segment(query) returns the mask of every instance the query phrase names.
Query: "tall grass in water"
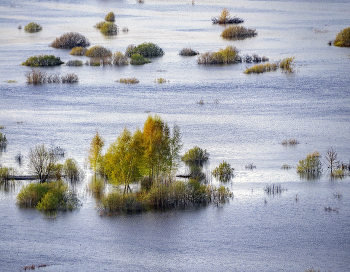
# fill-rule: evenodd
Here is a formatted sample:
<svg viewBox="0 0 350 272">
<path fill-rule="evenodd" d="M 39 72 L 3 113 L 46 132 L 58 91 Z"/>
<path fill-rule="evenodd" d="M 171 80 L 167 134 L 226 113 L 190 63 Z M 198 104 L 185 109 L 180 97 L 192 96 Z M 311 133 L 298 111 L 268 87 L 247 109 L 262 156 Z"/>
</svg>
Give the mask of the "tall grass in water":
<svg viewBox="0 0 350 272">
<path fill-rule="evenodd" d="M 248 68 L 243 72 L 246 74 L 257 73 L 261 73 L 273 71 L 276 71 L 278 67 L 277 64 L 273 63 L 268 63 L 264 64 L 258 64 L 253 66 L 253 67 Z"/>
<path fill-rule="evenodd" d="M 215 24 L 236 24 L 243 23 L 244 21 L 243 19 L 234 17 L 235 18 L 231 18 L 230 15 L 229 11 L 225 8 L 224 7 L 219 17 L 217 18 L 212 18 L 212 23 Z"/>
<path fill-rule="evenodd" d="M 232 63 L 241 62 L 241 57 L 237 54 L 239 53 L 238 49 L 233 46 L 228 46 L 224 49 L 221 49 L 217 52 L 207 52 L 200 55 L 198 59 L 198 64 L 228 64 Z"/>
<path fill-rule="evenodd" d="M 70 53 L 71 55 L 80 56 L 84 56 L 86 52 L 87 49 L 83 47 L 79 46 L 80 47 L 76 47 L 72 48 L 71 52 Z"/>
<path fill-rule="evenodd" d="M 281 61 L 280 60 L 279 67 L 284 71 L 290 73 L 294 72 L 294 67 L 293 67 L 294 65 L 295 57 L 288 57 L 290 58 L 286 58 Z"/>
<path fill-rule="evenodd" d="M 136 78 L 122 78 L 117 81 L 118 82 L 126 84 L 135 84 L 139 83 L 139 80 Z"/>
<path fill-rule="evenodd" d="M 253 37 L 257 35 L 257 33 L 255 29 L 249 29 L 242 26 L 231 26 L 222 31 L 224 32 L 222 32 L 221 36 L 224 38 L 229 39 L 242 39 L 250 37 Z"/>
<path fill-rule="evenodd" d="M 43 71 L 39 69 L 32 69 L 32 71 L 27 73 L 26 72 L 27 83 L 30 84 L 37 85 L 35 84 L 52 83 L 73 83 L 78 82 L 78 76 L 74 74 L 73 73 L 62 76 L 55 74 L 48 75 Z"/>
</svg>

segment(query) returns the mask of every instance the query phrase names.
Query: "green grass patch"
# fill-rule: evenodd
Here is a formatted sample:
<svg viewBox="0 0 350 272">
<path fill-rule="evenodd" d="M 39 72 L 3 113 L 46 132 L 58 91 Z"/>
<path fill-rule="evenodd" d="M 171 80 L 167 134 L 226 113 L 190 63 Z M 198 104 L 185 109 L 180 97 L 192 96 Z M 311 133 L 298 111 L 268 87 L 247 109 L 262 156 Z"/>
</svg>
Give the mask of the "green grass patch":
<svg viewBox="0 0 350 272">
<path fill-rule="evenodd" d="M 56 57 L 53 55 L 43 55 L 45 56 L 40 55 L 38 56 L 34 56 L 29 58 L 24 62 L 21 64 L 27 66 L 32 66 L 36 67 L 41 66 L 55 66 L 63 64 L 64 62 L 61 61 L 60 57 Z"/>
</svg>

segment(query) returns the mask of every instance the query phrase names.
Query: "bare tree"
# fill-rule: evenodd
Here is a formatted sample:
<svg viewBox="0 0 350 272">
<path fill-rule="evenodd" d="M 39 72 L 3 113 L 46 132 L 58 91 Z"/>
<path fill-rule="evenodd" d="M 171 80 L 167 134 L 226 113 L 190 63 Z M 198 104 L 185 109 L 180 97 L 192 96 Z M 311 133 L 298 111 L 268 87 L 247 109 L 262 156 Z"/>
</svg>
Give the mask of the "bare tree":
<svg viewBox="0 0 350 272">
<path fill-rule="evenodd" d="M 338 156 L 337 152 L 332 147 L 327 150 L 325 158 L 326 158 L 326 163 L 330 169 L 332 175 L 333 168 L 339 165 L 339 160 L 337 160 L 337 156 Z"/>
<path fill-rule="evenodd" d="M 44 144 L 38 144 L 32 149 L 30 149 L 29 156 L 29 165 L 30 170 L 36 174 L 38 179 L 39 179 L 41 184 L 45 182 L 55 173 L 57 158 L 52 150 L 46 148 Z"/>
</svg>

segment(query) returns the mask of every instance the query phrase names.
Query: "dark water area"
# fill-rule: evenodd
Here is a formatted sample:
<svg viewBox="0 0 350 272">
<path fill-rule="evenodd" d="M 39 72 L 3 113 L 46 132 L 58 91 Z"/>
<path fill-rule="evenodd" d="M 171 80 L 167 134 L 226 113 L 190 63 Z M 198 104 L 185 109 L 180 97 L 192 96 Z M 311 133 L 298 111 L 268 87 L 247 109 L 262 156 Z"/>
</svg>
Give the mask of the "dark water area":
<svg viewBox="0 0 350 272">
<path fill-rule="evenodd" d="M 83 206 L 72 212 L 60 212 L 50 219 L 34 209 L 22 209 L 16 205 L 16 196 L 26 181 L 18 182 L 11 188 L 0 188 L 0 271 L 19 271 L 27 265 L 34 265 L 41 271 L 304 271 L 312 267 L 324 271 L 350 271 L 350 177 L 331 180 L 325 161 L 326 151 L 333 146 L 342 162 L 350 163 L 350 107 L 349 48 L 338 48 L 327 44 L 342 29 L 350 26 L 350 5 L 348 1 L 195 1 L 160 1 L 146 0 L 142 5 L 133 0 L 105 1 L 32 1 L 19 2 L 4 0 L 0 4 L 0 125 L 8 140 L 7 148 L 0 152 L 0 165 L 15 168 L 18 173 L 28 174 L 27 157 L 29 150 L 38 143 L 63 147 L 67 157 L 75 158 L 86 174 L 85 179 L 74 187 Z M 219 207 L 212 205 L 172 211 L 110 216 L 101 216 L 95 200 L 86 190 L 91 173 L 86 166 L 87 149 L 96 129 L 105 140 L 105 151 L 126 125 L 132 131 L 142 126 L 149 114 L 159 114 L 169 125 L 178 124 L 182 134 L 184 152 L 196 145 L 210 152 L 210 163 L 205 170 L 209 173 L 224 160 L 235 168 L 233 180 L 225 185 L 234 193 L 234 198 Z M 152 59 L 152 63 L 143 66 L 57 67 L 44 69 L 49 74 L 78 74 L 78 84 L 46 84 L 39 86 L 27 85 L 25 75 L 32 69 L 21 65 L 28 57 L 41 54 L 52 54 L 64 60 L 78 59 L 84 62 L 89 58 L 69 55 L 70 50 L 55 49 L 48 46 L 54 39 L 69 31 L 76 31 L 86 36 L 93 45 L 102 45 L 114 52 L 125 52 L 127 45 L 148 42 L 157 43 L 166 53 L 163 57 Z M 241 54 L 266 56 L 273 62 L 292 56 L 296 59 L 295 73 L 289 74 L 278 71 L 257 75 L 247 75 L 242 72 L 253 64 L 244 63 L 221 66 L 203 66 L 197 64 L 197 57 L 183 57 L 178 54 L 183 47 L 190 47 L 202 53 L 216 51 L 229 45 L 237 46 Z M 211 24 L 211 18 L 219 15 L 225 6 L 231 14 L 245 19 L 243 26 L 257 29 L 257 37 L 237 41 L 223 40 L 220 35 L 224 27 Z M 322 154 L 323 172 L 319 179 L 310 181 L 299 178 L 295 167 L 307 154 L 318 150 Z M 118 28 L 129 27 L 129 33 L 120 32 L 114 37 L 105 37 L 92 26 L 101 21 L 109 11 L 114 11 Z M 278 183 L 285 191 L 277 195 L 269 195 L 264 192 L 264 186 Z M 32 21 L 42 24 L 43 30 L 37 33 L 25 33 L 24 26 Z M 122 85 L 115 80 L 134 76 L 141 82 L 136 85 Z M 296 138 L 301 143 L 293 147 L 282 146 L 281 141 Z M 15 156 L 20 153 L 24 156 L 21 167 L 16 163 Z M 159 77 L 170 81 L 161 85 L 153 82 Z M 249 170 L 244 167 L 251 162 L 257 169 Z M 280 169 L 283 164 L 294 166 L 289 170 Z M 221 185 L 213 178 L 212 185 Z M 326 211 L 324 207 L 332 207 L 333 211 Z M 49 265 L 39 268 L 40 263 Z"/>
</svg>

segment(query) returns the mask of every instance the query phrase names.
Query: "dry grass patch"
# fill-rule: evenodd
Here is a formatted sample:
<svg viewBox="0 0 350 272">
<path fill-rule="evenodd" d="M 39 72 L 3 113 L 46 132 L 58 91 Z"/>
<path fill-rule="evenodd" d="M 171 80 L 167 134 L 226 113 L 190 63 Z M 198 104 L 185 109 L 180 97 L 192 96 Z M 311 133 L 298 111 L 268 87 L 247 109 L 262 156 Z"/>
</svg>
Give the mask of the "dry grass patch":
<svg viewBox="0 0 350 272">
<path fill-rule="evenodd" d="M 241 62 L 242 60 L 240 56 L 237 54 L 239 53 L 238 49 L 233 46 L 228 46 L 224 49 L 221 49 L 217 52 L 208 52 L 201 54 L 200 55 L 198 59 L 198 64 L 228 64 L 232 63 Z"/>
<path fill-rule="evenodd" d="M 223 38 L 230 39 L 244 39 L 249 37 L 253 37 L 257 35 L 257 33 L 255 29 L 249 29 L 242 26 L 230 26 L 223 31 L 221 35 Z"/>
</svg>

